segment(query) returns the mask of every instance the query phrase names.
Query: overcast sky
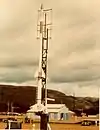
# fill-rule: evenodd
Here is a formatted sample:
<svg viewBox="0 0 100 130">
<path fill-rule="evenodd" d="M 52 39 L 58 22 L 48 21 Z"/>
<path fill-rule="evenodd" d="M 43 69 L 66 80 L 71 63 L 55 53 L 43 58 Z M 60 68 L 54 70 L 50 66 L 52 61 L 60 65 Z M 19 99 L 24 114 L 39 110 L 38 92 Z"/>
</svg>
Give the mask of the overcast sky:
<svg viewBox="0 0 100 130">
<path fill-rule="evenodd" d="M 39 52 L 39 41 L 36 40 L 37 34 L 36 30 L 37 18 L 37 11 L 39 8 L 41 3 L 43 3 L 45 8 L 52 8 L 53 10 L 52 19 L 53 23 L 52 28 L 52 40 L 50 40 L 49 45 L 48 71 L 48 88 L 55 89 L 59 90 L 67 94 L 71 94 L 71 96 L 74 92 L 76 96 L 93 96 L 98 97 L 99 92 L 100 80 L 100 35 L 99 37 L 100 31 L 100 1 L 98 0 L 49 0 L 0 0 L 0 83 L 8 83 L 12 84 L 12 83 L 25 85 L 26 84 L 32 85 L 36 85 L 34 77 L 35 72 L 38 68 Z"/>
</svg>

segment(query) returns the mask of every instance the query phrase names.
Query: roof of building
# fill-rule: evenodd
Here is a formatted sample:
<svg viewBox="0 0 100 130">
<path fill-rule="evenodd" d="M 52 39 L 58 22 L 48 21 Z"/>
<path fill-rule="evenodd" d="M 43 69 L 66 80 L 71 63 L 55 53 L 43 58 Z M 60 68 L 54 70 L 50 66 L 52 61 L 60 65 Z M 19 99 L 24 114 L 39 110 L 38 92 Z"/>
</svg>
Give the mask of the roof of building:
<svg viewBox="0 0 100 130">
<path fill-rule="evenodd" d="M 72 114 L 76 113 L 74 112 L 69 110 L 68 112 Z"/>
<path fill-rule="evenodd" d="M 52 113 L 55 112 L 53 113 L 63 112 L 68 113 L 68 109 L 65 104 L 47 104 L 47 111 Z M 38 111 L 37 108 L 37 104 L 33 105 L 29 108 L 31 109 L 27 111 L 29 112 L 34 112 Z"/>
<path fill-rule="evenodd" d="M 47 108 L 54 108 L 59 109 L 65 106 L 65 104 L 47 104 Z M 34 106 L 33 104 L 30 108 L 34 107 L 36 104 Z"/>
<path fill-rule="evenodd" d="M 65 104 L 47 104 L 47 111 L 53 113 L 53 112 L 58 113 L 58 112 L 61 113 L 68 113 L 68 109 Z"/>
<path fill-rule="evenodd" d="M 66 106 L 64 105 L 66 104 L 47 104 L 47 108 L 49 109 L 51 108 L 54 109 L 52 108 L 59 109 Z"/>
</svg>

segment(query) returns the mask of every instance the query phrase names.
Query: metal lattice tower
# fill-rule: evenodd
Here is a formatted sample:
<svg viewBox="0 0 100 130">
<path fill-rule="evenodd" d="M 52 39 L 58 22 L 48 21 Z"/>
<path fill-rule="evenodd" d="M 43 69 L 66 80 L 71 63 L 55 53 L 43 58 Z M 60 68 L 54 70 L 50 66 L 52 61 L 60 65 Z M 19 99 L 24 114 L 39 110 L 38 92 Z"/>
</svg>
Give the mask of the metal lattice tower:
<svg viewBox="0 0 100 130">
<path fill-rule="evenodd" d="M 49 40 L 51 37 L 51 25 L 52 25 L 51 21 L 52 13 L 52 9 L 43 9 L 43 5 L 42 4 L 40 10 L 38 10 L 38 17 L 37 32 L 37 38 L 40 39 L 40 34 L 42 34 L 42 40 L 41 38 L 42 42 L 42 60 L 41 64 L 44 75 L 44 77 L 42 77 L 42 96 L 41 100 L 43 101 L 41 101 L 43 105 L 44 103 L 45 107 L 47 103 L 47 90 L 46 86 L 47 78 L 47 62 L 48 46 Z"/>
<path fill-rule="evenodd" d="M 37 31 L 37 38 L 39 39 L 40 45 L 40 50 L 39 65 L 38 72 L 36 76 L 38 86 L 37 84 L 37 96 L 36 94 L 37 98 L 36 101 L 37 101 L 35 105 L 31 107 L 29 111 L 32 112 L 33 112 L 37 115 L 40 116 L 40 130 L 51 130 L 49 123 L 49 115 L 47 109 L 47 89 L 46 85 L 47 81 L 47 62 L 48 50 L 48 46 L 49 40 L 51 37 L 51 28 L 52 22 L 51 24 L 52 13 L 52 9 L 46 9 L 46 11 L 43 7 L 43 5 L 40 6 L 42 7 L 38 10 L 38 14 Z"/>
</svg>

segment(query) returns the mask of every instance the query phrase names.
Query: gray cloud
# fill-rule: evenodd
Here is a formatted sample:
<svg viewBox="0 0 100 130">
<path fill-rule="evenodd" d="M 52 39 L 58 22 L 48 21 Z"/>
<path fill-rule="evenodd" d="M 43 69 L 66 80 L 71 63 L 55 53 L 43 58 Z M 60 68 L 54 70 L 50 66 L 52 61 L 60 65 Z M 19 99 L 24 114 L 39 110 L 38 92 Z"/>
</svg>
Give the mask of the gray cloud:
<svg viewBox="0 0 100 130">
<path fill-rule="evenodd" d="M 4 82 L 2 83 L 7 82 L 15 83 L 13 82 L 17 83 L 21 83 L 26 82 L 30 80 L 33 80 L 33 82 L 35 78 L 34 77 L 34 72 L 37 68 L 38 67 L 33 67 L 29 66 L 31 67 L 27 66 L 29 67 L 25 66 L 24 67 L 22 66 L 21 68 L 21 65 L 18 69 L 18 67 L 14 68 L 13 67 L 11 68 L 7 67 L 9 68 L 5 67 L 7 68 L 0 68 L 0 82 Z"/>
<path fill-rule="evenodd" d="M 16 57 L 10 58 L 12 57 L 4 59 L 4 57 L 1 58 L 0 58 L 2 61 L 0 64 L 0 67 L 5 67 L 10 68 L 8 67 L 13 68 L 18 68 L 26 66 L 31 67 L 29 66 L 33 66 L 33 67 L 38 65 L 38 61 L 36 58 L 35 60 L 33 56 L 33 60 L 34 59 L 32 62 L 32 58 L 26 57 L 22 57 L 22 60 L 21 57 Z M 3 59 L 4 60 L 2 60 L 2 59 Z"/>
<path fill-rule="evenodd" d="M 60 71 L 60 73 L 57 69 L 58 72 L 58 76 L 57 73 L 55 76 L 54 74 L 55 72 L 51 74 L 54 76 L 51 76 L 51 81 L 56 82 L 76 82 L 80 81 L 78 82 L 90 81 L 100 79 L 100 75 L 97 71 L 96 73 L 94 69 L 94 71 L 92 70 L 90 70 L 88 69 L 89 67 L 86 69 L 73 69 L 67 70 L 65 69 Z"/>
</svg>

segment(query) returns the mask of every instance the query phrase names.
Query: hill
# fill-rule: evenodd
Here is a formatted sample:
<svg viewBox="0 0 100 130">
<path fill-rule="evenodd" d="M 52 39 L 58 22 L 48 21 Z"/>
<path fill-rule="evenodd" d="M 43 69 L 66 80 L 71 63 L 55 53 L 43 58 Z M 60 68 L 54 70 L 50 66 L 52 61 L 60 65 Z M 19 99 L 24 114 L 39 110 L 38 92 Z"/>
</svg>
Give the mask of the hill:
<svg viewBox="0 0 100 130">
<path fill-rule="evenodd" d="M 36 87 L 30 86 L 21 86 L 5 85 L 0 85 L 0 111 L 7 111 L 8 107 L 8 101 L 10 105 L 12 102 L 14 107 L 14 111 L 19 112 L 26 112 L 29 108 L 31 105 L 35 104 L 36 100 Z M 69 109 L 75 111 L 78 115 L 82 111 L 86 112 L 88 114 L 95 114 L 99 113 L 99 100 L 98 98 L 84 97 L 86 98 L 82 97 L 78 97 L 68 96 L 61 92 L 54 90 L 48 90 L 48 97 L 51 98 L 55 99 L 55 101 L 50 101 L 47 103 L 55 103 L 57 104 L 62 103 L 66 104 L 66 105 Z M 9 108 L 10 110 L 12 109 L 10 108 Z"/>
</svg>

